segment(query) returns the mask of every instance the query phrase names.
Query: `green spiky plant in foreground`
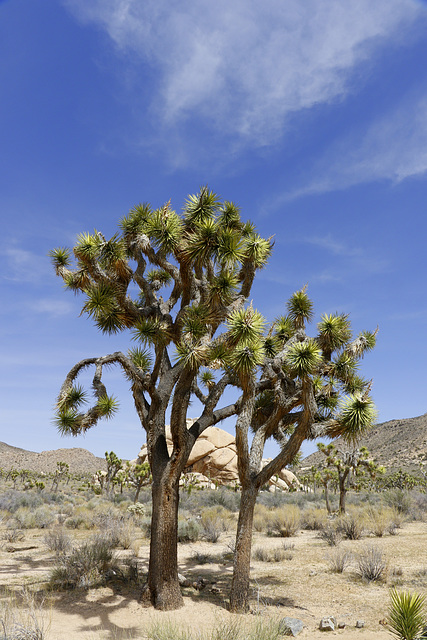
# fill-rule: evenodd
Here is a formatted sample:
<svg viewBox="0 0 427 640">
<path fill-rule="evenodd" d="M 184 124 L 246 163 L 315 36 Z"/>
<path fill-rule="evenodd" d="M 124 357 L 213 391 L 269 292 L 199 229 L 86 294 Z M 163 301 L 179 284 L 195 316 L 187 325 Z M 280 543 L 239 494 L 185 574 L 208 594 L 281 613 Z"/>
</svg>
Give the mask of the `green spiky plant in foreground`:
<svg viewBox="0 0 427 640">
<path fill-rule="evenodd" d="M 404 591 L 400 592 L 393 588 L 390 594 L 391 601 L 388 616 L 388 624 L 391 634 L 401 640 L 420 640 L 427 637 L 427 616 L 425 612 L 425 596 L 418 594 L 412 594 Z"/>
<path fill-rule="evenodd" d="M 179 480 L 196 439 L 205 429 L 238 412 L 239 402 L 220 405 L 225 389 L 239 384 L 234 371 L 238 369 L 244 377 L 263 360 L 263 348 L 252 344 L 262 325 L 260 314 L 244 309 L 256 272 L 264 267 L 271 252 L 272 242 L 260 236 L 252 224 L 242 222 L 238 208 L 232 202 L 223 202 L 206 186 L 186 201 L 182 214 L 176 213 L 169 203 L 155 211 L 148 205 L 138 205 L 119 221 L 120 232 L 107 240 L 100 231 L 80 234 L 73 251 L 63 248 L 54 249 L 50 255 L 56 271 L 69 290 L 83 295 L 82 312 L 88 315 L 100 331 L 106 334 L 129 332 L 136 345 L 126 353 L 118 352 L 103 356 L 87 358 L 74 365 L 66 377 L 59 394 L 56 417 L 57 428 L 63 435 L 76 435 L 84 433 L 102 419 L 112 418 L 117 409 L 117 401 L 107 390 L 103 381 L 104 370 L 111 365 L 120 366 L 130 383 L 136 410 L 146 434 L 148 454 L 152 477 L 152 501 L 153 507 L 148 585 L 147 594 L 156 608 L 175 609 L 183 604 L 178 578 L 177 555 L 177 519 Z M 77 382 L 79 374 L 88 368 L 94 368 L 93 387 L 95 402 L 88 408 L 89 396 Z M 195 397 L 201 402 L 202 411 L 193 424 L 187 425 L 189 402 Z M 173 450 L 169 453 L 166 444 L 166 412 L 169 408 Z M 224 322 L 239 319 L 237 330 L 227 332 Z"/>
<path fill-rule="evenodd" d="M 284 467 L 292 463 L 304 440 L 311 440 L 321 436 L 342 437 L 352 444 L 375 422 L 376 412 L 370 395 L 371 383 L 357 375 L 358 362 L 375 344 L 376 332 L 365 332 L 353 338 L 348 316 L 341 314 L 323 316 L 317 327 L 317 334 L 311 338 L 306 332 L 306 327 L 313 317 L 313 306 L 305 287 L 291 296 L 287 304 L 287 315 L 280 318 L 267 329 L 258 313 L 251 308 L 230 316 L 228 323 L 230 340 L 235 344 L 235 337 L 245 335 L 239 351 L 236 347 L 233 365 L 243 391 L 239 406 L 236 427 L 236 439 L 239 477 L 241 485 L 241 502 L 238 522 L 230 605 L 232 611 L 240 612 L 248 609 L 252 526 L 255 503 L 259 490 Z M 263 467 L 262 460 L 265 443 L 272 436 L 279 445 L 279 454 Z M 242 317 L 244 313 L 251 328 L 245 327 Z M 254 432 L 251 445 L 248 438 L 250 428 Z"/>
</svg>

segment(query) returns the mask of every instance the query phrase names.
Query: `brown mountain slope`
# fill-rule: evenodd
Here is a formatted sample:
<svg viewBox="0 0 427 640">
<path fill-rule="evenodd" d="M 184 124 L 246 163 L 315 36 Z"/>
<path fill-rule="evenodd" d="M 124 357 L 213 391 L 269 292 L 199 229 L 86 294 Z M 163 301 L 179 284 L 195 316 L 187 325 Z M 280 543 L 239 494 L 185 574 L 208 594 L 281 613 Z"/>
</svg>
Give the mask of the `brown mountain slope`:
<svg viewBox="0 0 427 640">
<path fill-rule="evenodd" d="M 106 469 L 106 463 L 105 459 L 96 457 L 88 451 L 82 448 L 63 448 L 55 450 L 38 453 L 29 451 L 11 446 L 3 442 L 0 442 L 0 468 L 7 470 L 14 468 L 19 470 L 26 469 L 41 473 L 50 473 L 55 471 L 58 462 L 64 462 L 70 465 L 70 473 L 93 473 L 99 469 Z"/>
<path fill-rule="evenodd" d="M 420 462 L 427 462 L 427 413 L 417 417 L 390 421 L 378 424 L 365 436 L 360 440 L 360 446 L 366 446 L 369 451 L 378 463 L 382 464 L 389 470 L 398 469 L 413 470 L 418 469 Z M 324 460 L 324 456 L 317 452 L 305 458 L 301 463 L 301 467 L 309 467 L 315 465 Z M 341 439 L 337 439 L 336 444 L 342 444 Z"/>
</svg>

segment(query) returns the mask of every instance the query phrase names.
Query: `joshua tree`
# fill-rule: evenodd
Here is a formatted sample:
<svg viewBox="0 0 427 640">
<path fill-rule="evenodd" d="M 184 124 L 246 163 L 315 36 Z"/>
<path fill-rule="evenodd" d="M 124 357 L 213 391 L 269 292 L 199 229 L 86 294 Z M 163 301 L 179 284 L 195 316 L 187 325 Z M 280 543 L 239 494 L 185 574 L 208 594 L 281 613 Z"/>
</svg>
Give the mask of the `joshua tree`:
<svg viewBox="0 0 427 640">
<path fill-rule="evenodd" d="M 312 304 L 304 288 L 292 296 L 288 303 L 288 315 L 279 319 L 265 332 L 262 317 L 252 309 L 236 312 L 229 320 L 229 332 L 238 335 L 246 349 L 254 354 L 260 351 L 262 355 L 260 364 L 256 365 L 254 356 L 251 366 L 240 372 L 240 382 L 243 391 L 236 426 L 236 439 L 239 477 L 242 488 L 230 602 L 232 611 L 245 611 L 248 606 L 251 545 L 253 514 L 258 491 L 274 475 L 295 458 L 304 440 L 324 435 L 335 437 L 341 435 L 351 442 L 372 425 L 375 417 L 375 409 L 369 395 L 371 384 L 357 375 L 357 363 L 367 350 L 374 348 L 376 333 L 365 332 L 353 339 L 347 315 L 324 315 L 317 326 L 318 332 L 315 338 L 307 337 L 305 325 L 313 316 Z M 279 454 L 262 468 L 262 459 L 265 442 L 271 435 L 280 444 Z M 243 321 L 253 329 L 245 337 L 239 328 Z M 249 428 L 253 430 L 253 439 L 249 446 Z"/>
<path fill-rule="evenodd" d="M 235 371 L 244 368 L 248 356 L 237 340 L 230 342 L 223 327 L 224 321 L 244 308 L 257 270 L 265 265 L 272 248 L 272 240 L 261 238 L 251 223 L 242 223 L 238 209 L 232 202 L 222 202 L 205 186 L 197 195 L 189 196 L 182 215 L 178 215 L 169 204 L 153 211 L 148 205 L 138 205 L 119 221 L 120 232 L 108 240 L 99 232 L 80 235 L 74 248 L 75 264 L 68 249 L 58 248 L 50 253 L 57 273 L 64 281 L 67 288 L 85 297 L 82 311 L 88 314 L 100 331 L 109 334 L 129 331 L 137 346 L 125 353 L 117 352 L 104 356 L 87 358 L 74 365 L 67 375 L 60 391 L 57 406 L 57 427 L 62 434 L 73 435 L 84 433 L 101 419 L 111 417 L 117 409 L 116 399 L 108 394 L 102 378 L 105 367 L 118 365 L 130 381 L 135 407 L 141 423 L 146 432 L 148 456 L 152 475 L 152 519 L 148 587 L 146 592 L 157 609 L 176 609 L 183 603 L 178 580 L 177 555 L 177 517 L 180 477 L 196 439 L 207 428 L 236 413 L 239 401 L 219 407 L 225 388 L 235 384 Z M 86 412 L 81 407 L 88 397 L 77 381 L 80 372 L 89 367 L 94 367 L 93 386 L 95 402 Z M 187 420 L 190 401 L 196 398 L 201 406 L 199 417 L 188 427 Z M 165 434 L 166 413 L 169 407 L 173 449 L 168 452 Z M 254 356 L 257 363 L 263 358 L 260 352 Z"/>
<path fill-rule="evenodd" d="M 356 476 L 361 473 L 368 473 L 371 478 L 375 478 L 377 474 L 382 474 L 385 470 L 384 466 L 377 465 L 366 447 L 359 447 L 353 446 L 350 450 L 346 450 L 339 448 L 333 443 L 327 444 L 319 443 L 318 448 L 326 457 L 326 466 L 330 468 L 335 468 L 338 475 L 339 491 L 340 495 L 339 500 L 339 513 L 345 513 L 346 495 L 348 488 L 348 481 L 352 473 Z"/>
</svg>

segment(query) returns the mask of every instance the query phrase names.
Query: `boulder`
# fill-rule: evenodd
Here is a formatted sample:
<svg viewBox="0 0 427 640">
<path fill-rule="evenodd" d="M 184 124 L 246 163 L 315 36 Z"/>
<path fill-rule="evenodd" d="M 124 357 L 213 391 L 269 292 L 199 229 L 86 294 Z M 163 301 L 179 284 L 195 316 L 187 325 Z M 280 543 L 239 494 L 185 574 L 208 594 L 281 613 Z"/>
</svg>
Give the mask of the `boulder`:
<svg viewBox="0 0 427 640">
<path fill-rule="evenodd" d="M 195 473 L 195 483 L 199 486 L 214 486 L 218 484 L 235 485 L 239 483 L 237 460 L 237 449 L 234 436 L 217 427 L 209 427 L 201 435 L 196 442 L 191 452 L 186 466 L 185 473 Z M 271 491 L 287 491 L 300 488 L 298 480 L 290 470 L 284 469 L 278 474 L 269 481 Z M 147 461 L 147 446 L 143 445 L 135 462 L 142 463 Z M 172 441 L 170 428 L 166 426 L 166 443 L 170 453 L 172 450 Z M 187 420 L 187 428 L 191 427 L 195 420 Z M 265 466 L 272 459 L 264 459 L 261 464 Z M 191 481 L 187 479 L 185 483 Z"/>
</svg>

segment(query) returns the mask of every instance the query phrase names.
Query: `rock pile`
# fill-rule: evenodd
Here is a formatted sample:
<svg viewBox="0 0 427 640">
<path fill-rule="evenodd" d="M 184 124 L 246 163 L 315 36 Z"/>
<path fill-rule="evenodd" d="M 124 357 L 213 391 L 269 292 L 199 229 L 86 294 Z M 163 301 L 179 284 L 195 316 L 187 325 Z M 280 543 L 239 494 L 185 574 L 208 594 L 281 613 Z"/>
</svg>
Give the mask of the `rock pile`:
<svg viewBox="0 0 427 640">
<path fill-rule="evenodd" d="M 184 474 L 191 474 L 195 484 L 199 486 L 214 486 L 218 484 L 232 486 L 238 485 L 237 452 L 235 438 L 227 432 L 217 427 L 208 427 L 197 440 L 192 450 Z M 270 491 L 280 490 L 287 491 L 291 488 L 299 488 L 300 484 L 294 474 L 284 468 L 278 475 L 270 480 Z M 136 462 L 141 463 L 147 461 L 147 448 L 144 444 Z M 166 427 L 166 438 L 169 453 L 172 449 L 172 441 L 170 429 Z M 263 466 L 271 460 L 266 458 L 263 462 Z M 188 420 L 186 425 L 191 426 L 192 421 Z M 183 481 L 185 485 L 186 480 L 184 476 Z"/>
</svg>

